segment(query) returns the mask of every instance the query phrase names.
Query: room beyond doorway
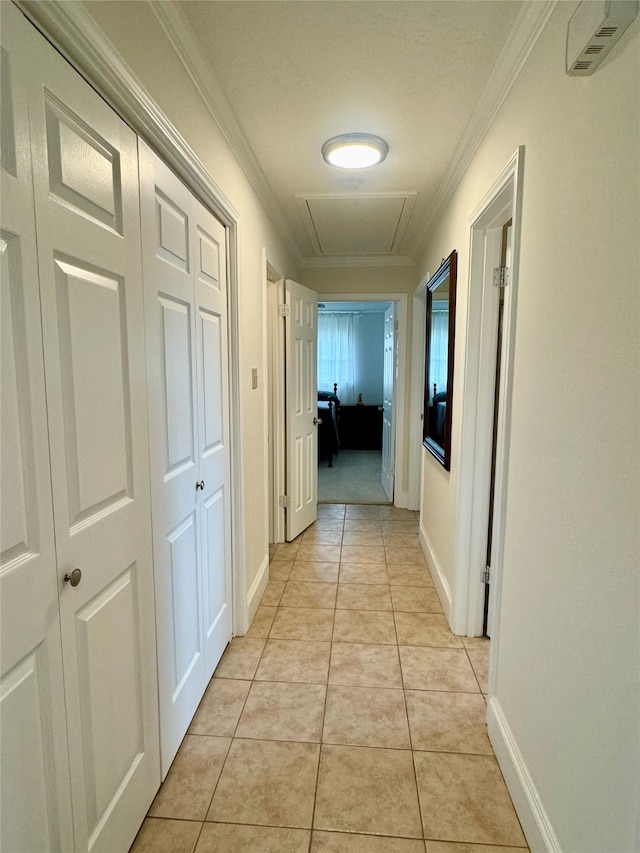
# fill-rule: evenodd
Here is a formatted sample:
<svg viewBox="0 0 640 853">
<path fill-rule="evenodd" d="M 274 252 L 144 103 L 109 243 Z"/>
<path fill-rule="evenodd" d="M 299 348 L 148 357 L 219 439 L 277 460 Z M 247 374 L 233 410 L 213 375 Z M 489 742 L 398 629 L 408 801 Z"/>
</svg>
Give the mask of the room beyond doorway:
<svg viewBox="0 0 640 853">
<path fill-rule="evenodd" d="M 318 501 L 338 502 L 393 503 L 395 448 L 392 410 L 396 369 L 395 301 L 365 299 L 348 301 L 319 300 L 318 310 L 318 396 L 321 401 L 333 400 L 333 411 L 325 411 L 326 402 L 319 402 L 319 446 Z"/>
<path fill-rule="evenodd" d="M 333 462 L 333 467 L 329 467 L 326 460 L 320 462 L 318 470 L 318 503 L 391 504 L 381 485 L 381 462 L 382 454 L 380 450 L 340 450 Z"/>
</svg>

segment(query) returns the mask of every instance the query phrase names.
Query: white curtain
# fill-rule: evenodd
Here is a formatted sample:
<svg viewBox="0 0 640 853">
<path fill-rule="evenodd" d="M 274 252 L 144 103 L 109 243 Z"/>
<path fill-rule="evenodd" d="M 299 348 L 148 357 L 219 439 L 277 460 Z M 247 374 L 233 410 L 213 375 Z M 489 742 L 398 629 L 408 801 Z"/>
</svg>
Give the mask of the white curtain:
<svg viewBox="0 0 640 853">
<path fill-rule="evenodd" d="M 338 396 L 342 404 L 355 404 L 354 386 L 355 380 L 354 327 L 354 314 L 342 312 L 324 312 L 318 314 L 318 391 L 333 391 L 334 382 L 338 385 Z"/>
<path fill-rule="evenodd" d="M 433 395 L 433 385 L 436 384 L 438 393 L 446 391 L 447 381 L 448 355 L 448 336 L 449 314 L 448 309 L 442 310 L 432 309 L 431 324 L 429 378 L 429 400 L 432 401 Z"/>
</svg>

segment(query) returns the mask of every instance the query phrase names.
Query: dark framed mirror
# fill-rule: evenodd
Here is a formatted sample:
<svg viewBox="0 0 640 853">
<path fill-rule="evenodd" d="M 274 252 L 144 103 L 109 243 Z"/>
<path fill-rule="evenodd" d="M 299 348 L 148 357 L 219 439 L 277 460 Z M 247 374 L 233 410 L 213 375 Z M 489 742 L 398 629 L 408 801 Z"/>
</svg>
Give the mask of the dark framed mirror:
<svg viewBox="0 0 640 853">
<path fill-rule="evenodd" d="M 425 385 L 424 394 L 423 444 L 444 467 L 448 472 L 450 468 L 453 379 L 455 334 L 455 318 L 457 267 L 457 251 L 454 250 L 442 263 L 438 270 L 427 283 Z"/>
</svg>

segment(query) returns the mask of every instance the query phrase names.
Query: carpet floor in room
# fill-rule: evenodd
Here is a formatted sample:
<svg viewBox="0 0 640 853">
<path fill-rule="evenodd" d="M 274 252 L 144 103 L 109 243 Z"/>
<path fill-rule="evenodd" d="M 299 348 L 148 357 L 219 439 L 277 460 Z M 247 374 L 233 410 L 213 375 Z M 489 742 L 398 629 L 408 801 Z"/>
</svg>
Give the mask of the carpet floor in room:
<svg viewBox="0 0 640 853">
<path fill-rule="evenodd" d="M 326 459 L 321 460 L 318 469 L 318 499 L 319 503 L 386 504 L 390 503 L 381 485 L 382 455 L 380 451 L 370 450 L 341 450 L 333 461 L 333 467 L 329 469 Z"/>
</svg>

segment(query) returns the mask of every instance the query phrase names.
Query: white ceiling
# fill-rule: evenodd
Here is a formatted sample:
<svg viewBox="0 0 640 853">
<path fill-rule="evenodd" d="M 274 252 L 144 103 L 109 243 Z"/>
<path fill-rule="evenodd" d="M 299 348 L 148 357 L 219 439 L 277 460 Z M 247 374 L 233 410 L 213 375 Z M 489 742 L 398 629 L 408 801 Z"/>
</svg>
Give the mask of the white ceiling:
<svg viewBox="0 0 640 853">
<path fill-rule="evenodd" d="M 156 3 L 152 7 L 180 50 L 260 197 L 304 265 L 348 265 L 354 263 L 409 263 L 417 256 L 432 217 L 463 170 L 529 50 L 546 3 L 509 0 L 247 0 L 183 0 L 178 3 Z M 326 138 L 352 131 L 374 133 L 387 139 L 390 153 L 381 165 L 361 171 L 335 169 L 322 160 L 321 147 Z"/>
</svg>

